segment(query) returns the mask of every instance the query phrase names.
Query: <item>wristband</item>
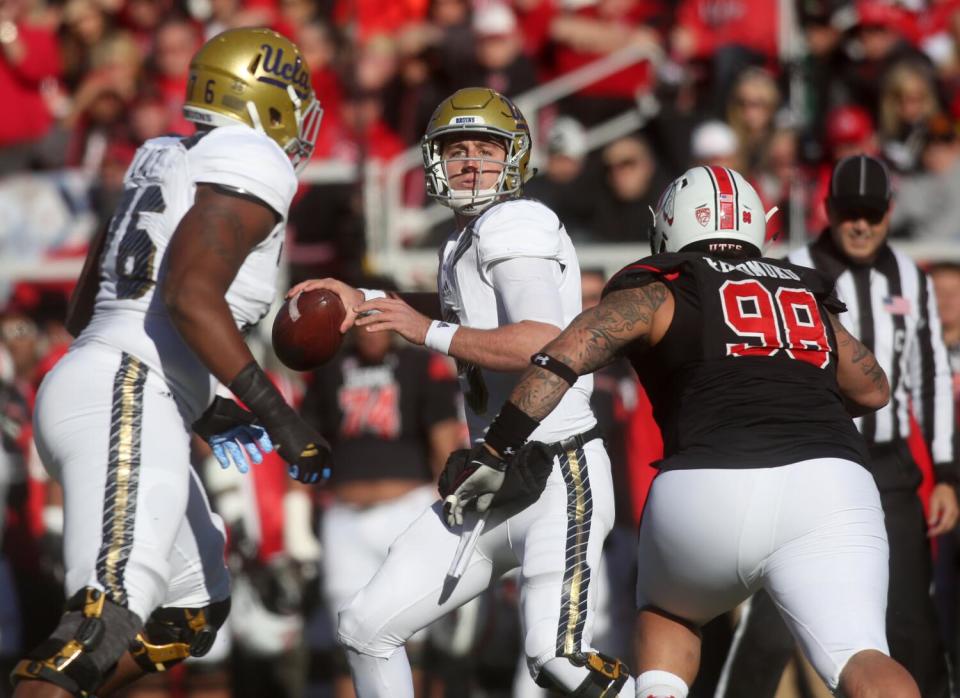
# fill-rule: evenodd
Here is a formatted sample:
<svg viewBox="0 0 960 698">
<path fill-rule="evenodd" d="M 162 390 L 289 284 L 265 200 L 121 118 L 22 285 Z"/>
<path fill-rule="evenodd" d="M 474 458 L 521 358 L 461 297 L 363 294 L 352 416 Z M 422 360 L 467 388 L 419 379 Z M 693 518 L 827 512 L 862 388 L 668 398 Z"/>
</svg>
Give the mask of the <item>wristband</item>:
<svg viewBox="0 0 960 698">
<path fill-rule="evenodd" d="M 572 387 L 576 382 L 579 376 L 574 370 L 561 361 L 543 352 L 540 352 L 531 356 L 530 360 L 531 364 L 555 374 L 567 383 Z"/>
<path fill-rule="evenodd" d="M 368 301 L 380 298 L 386 298 L 387 296 L 386 292 L 382 290 L 376 289 L 372 289 L 358 288 L 357 290 L 363 294 L 365 302 Z"/>
<path fill-rule="evenodd" d="M 441 321 L 435 320 L 431 322 L 424 340 L 424 345 L 429 348 L 449 356 L 449 349 L 454 335 L 461 326 Z"/>
<path fill-rule="evenodd" d="M 541 423 L 532 418 L 511 402 L 507 400 L 500 412 L 490 425 L 485 436 L 485 442 L 505 459 L 513 455 L 526 443 L 528 438 Z"/>
</svg>

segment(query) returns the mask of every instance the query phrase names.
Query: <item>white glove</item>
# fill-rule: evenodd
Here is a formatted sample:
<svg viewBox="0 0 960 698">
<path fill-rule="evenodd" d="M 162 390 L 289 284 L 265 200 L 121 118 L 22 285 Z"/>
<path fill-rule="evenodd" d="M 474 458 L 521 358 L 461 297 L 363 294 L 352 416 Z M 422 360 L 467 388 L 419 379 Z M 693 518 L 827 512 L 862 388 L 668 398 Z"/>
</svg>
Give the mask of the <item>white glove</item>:
<svg viewBox="0 0 960 698">
<path fill-rule="evenodd" d="M 478 512 L 483 513 L 489 509 L 494 497 L 503 485 L 507 463 L 494 455 L 482 443 L 472 449 L 466 466 L 455 483 L 453 493 L 444 499 L 444 513 L 448 526 L 462 525 L 464 512 L 473 505 Z"/>
</svg>

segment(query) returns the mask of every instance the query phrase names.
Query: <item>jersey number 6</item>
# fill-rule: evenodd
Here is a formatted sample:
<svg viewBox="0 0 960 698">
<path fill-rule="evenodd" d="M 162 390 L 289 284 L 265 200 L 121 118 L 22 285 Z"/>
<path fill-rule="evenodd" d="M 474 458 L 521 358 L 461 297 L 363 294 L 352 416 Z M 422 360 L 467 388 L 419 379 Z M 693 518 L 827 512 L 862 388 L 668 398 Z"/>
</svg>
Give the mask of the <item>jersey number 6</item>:
<svg viewBox="0 0 960 698">
<path fill-rule="evenodd" d="M 780 287 L 774 294 L 757 280 L 726 281 L 720 289 L 721 304 L 727 326 L 740 337 L 752 340 L 738 343 L 726 343 L 727 356 L 773 356 L 782 350 L 791 358 L 807 362 L 819 368 L 828 366 L 830 346 L 815 296 L 807 289 Z"/>
</svg>

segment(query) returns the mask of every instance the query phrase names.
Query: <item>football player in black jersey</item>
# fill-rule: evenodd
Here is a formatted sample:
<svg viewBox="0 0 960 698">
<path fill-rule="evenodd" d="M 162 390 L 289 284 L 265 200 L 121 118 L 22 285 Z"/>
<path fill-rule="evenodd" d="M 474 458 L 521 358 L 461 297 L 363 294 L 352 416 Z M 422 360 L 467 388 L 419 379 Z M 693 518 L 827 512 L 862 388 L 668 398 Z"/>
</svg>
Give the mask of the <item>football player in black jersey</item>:
<svg viewBox="0 0 960 698">
<path fill-rule="evenodd" d="M 877 488 L 865 467 L 865 445 L 850 417 L 880 409 L 889 400 L 889 381 L 872 354 L 843 328 L 835 314 L 845 311 L 826 277 L 813 270 L 762 257 L 767 219 L 758 195 L 739 173 L 720 167 L 696 167 L 676 179 L 659 199 L 651 239 L 654 255 L 623 268 L 607 285 L 601 304 L 583 313 L 557 338 L 536 355 L 473 455 L 470 474 L 462 477 L 461 489 L 472 498 L 498 489 L 511 457 L 577 378 L 623 355 L 633 363 L 648 393 L 664 438 L 664 455 L 643 516 L 638 545 L 637 697 L 684 698 L 698 670 L 701 626 L 762 588 L 769 592 L 816 670 L 832 690 L 849 697 L 920 698 L 915 682 L 889 655 L 885 633 L 888 547 Z"/>
</svg>

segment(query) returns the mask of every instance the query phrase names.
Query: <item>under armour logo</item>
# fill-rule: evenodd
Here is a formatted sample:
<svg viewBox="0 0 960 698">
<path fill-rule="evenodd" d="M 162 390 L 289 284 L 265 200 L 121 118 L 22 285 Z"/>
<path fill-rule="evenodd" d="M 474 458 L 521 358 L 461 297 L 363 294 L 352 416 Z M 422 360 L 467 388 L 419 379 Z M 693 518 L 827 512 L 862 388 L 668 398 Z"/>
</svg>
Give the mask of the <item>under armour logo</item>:
<svg viewBox="0 0 960 698">
<path fill-rule="evenodd" d="M 447 323 L 442 321 L 439 321 L 437 327 L 442 328 L 450 327 L 451 326 Z"/>
<path fill-rule="evenodd" d="M 507 456 L 512 456 L 516 454 L 516 450 L 512 447 L 510 446 L 506 446 L 503 450 L 502 455 Z"/>
<path fill-rule="evenodd" d="M 536 363 L 541 366 L 545 366 L 550 362 L 550 357 L 546 355 L 541 353 L 536 355 L 533 360 Z"/>
</svg>

